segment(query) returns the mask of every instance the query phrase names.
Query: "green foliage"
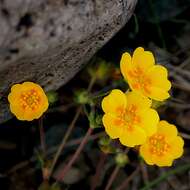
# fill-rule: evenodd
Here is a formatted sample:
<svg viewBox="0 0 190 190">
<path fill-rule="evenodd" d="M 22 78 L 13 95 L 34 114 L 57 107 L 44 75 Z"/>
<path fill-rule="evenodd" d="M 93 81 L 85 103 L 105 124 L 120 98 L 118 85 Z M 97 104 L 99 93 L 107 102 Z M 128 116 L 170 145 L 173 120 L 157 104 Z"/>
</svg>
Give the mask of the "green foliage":
<svg viewBox="0 0 190 190">
<path fill-rule="evenodd" d="M 75 92 L 75 96 L 74 99 L 76 103 L 81 104 L 85 104 L 89 103 L 90 99 L 89 95 L 87 91 L 88 90 L 82 89 L 79 90 Z"/>
</svg>

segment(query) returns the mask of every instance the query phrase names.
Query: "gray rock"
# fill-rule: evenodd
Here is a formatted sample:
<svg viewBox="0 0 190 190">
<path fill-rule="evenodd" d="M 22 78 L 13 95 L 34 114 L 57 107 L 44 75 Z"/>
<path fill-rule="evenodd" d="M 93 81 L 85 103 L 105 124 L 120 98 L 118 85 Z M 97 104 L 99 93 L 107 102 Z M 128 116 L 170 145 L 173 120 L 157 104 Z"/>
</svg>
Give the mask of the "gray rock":
<svg viewBox="0 0 190 190">
<path fill-rule="evenodd" d="M 33 81 L 38 83 L 43 86 L 46 90 L 56 89 L 72 78 L 97 51 L 101 47 L 120 29 L 124 26 L 132 14 L 137 0 L 13 0 L 4 0 L 0 2 L 0 79 L 1 77 L 0 88 L 1 99 L 0 108 L 0 123 L 11 117 L 7 105 L 7 95 L 12 85 L 18 83 L 25 81 Z"/>
</svg>

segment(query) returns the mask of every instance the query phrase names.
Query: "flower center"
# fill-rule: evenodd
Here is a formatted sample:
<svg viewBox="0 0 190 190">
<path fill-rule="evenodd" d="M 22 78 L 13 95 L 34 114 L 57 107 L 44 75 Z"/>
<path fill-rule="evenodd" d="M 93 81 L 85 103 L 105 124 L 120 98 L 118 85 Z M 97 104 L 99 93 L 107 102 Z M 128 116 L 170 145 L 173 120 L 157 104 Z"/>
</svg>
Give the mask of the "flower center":
<svg viewBox="0 0 190 190">
<path fill-rule="evenodd" d="M 147 93 L 151 93 L 150 92 L 149 86 L 151 85 L 151 81 L 149 77 L 146 76 L 144 72 L 141 68 L 138 67 L 133 70 L 128 72 L 128 74 L 133 80 L 133 88 L 137 90 L 142 89 Z"/>
<path fill-rule="evenodd" d="M 150 146 L 150 151 L 151 153 L 156 155 L 158 156 L 162 156 L 166 154 L 170 148 L 170 146 L 166 141 L 165 136 L 161 134 L 156 134 L 152 136 L 152 138 L 151 136 L 149 140 Z"/>
<path fill-rule="evenodd" d="M 132 126 L 135 124 L 138 124 L 140 122 L 140 118 L 137 114 L 136 111 L 137 113 L 137 107 L 134 105 L 132 105 L 126 109 L 120 108 L 119 107 L 117 111 L 119 119 L 117 119 L 115 123 L 116 125 L 120 125 L 124 126 L 122 125 L 128 126 L 126 127 L 130 130 L 132 130 Z"/>
<path fill-rule="evenodd" d="M 29 90 L 27 91 L 22 93 L 21 96 L 21 104 L 23 108 L 24 109 L 29 108 L 33 110 L 35 110 L 38 106 L 40 102 L 40 97 L 36 90 L 34 89 Z"/>
</svg>

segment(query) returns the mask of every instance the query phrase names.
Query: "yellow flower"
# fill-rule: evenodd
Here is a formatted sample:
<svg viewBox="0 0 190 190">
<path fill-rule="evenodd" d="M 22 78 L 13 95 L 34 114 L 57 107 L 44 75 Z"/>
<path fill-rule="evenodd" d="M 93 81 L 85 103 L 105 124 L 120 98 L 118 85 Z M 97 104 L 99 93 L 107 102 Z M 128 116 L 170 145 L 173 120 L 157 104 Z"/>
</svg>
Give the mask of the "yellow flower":
<svg viewBox="0 0 190 190">
<path fill-rule="evenodd" d="M 159 101 L 162 101 L 170 97 L 169 93 L 167 92 L 169 91 L 171 87 L 171 83 L 170 82 L 167 78 L 168 78 L 168 73 L 166 68 L 160 65 L 155 65 L 155 60 L 153 54 L 149 51 L 144 51 L 143 47 L 138 47 L 134 52 L 133 56 L 131 57 L 129 53 L 125 52 L 122 56 L 120 63 L 121 72 L 124 77 L 128 82 L 128 83 L 132 90 L 137 91 L 141 93 L 146 96 Z"/>
<path fill-rule="evenodd" d="M 102 104 L 102 108 L 105 113 L 103 117 L 103 124 L 107 133 L 112 139 L 119 138 L 120 142 L 125 146 L 134 147 L 135 145 L 139 145 L 143 144 L 146 140 L 147 136 L 150 136 L 156 132 L 156 127 L 159 121 L 159 117 L 156 111 L 150 108 L 151 106 L 151 100 L 135 92 L 129 92 L 126 94 L 119 90 L 114 88 L 110 94 L 103 99 Z"/>
<path fill-rule="evenodd" d="M 158 125 L 158 129 L 157 132 L 147 139 L 147 141 L 140 148 L 140 153 L 141 155 L 144 159 L 147 164 L 151 165 L 164 166 L 171 166 L 174 159 L 181 157 L 183 153 L 183 147 L 184 143 L 183 139 L 179 136 L 177 136 L 177 130 L 176 126 L 168 123 L 169 122 L 164 121 L 160 121 Z"/>
<path fill-rule="evenodd" d="M 20 120 L 25 120 L 30 121 L 36 119 L 37 119 L 42 116 L 42 115 L 48 108 L 48 100 L 43 90 L 39 85 L 32 82 L 25 82 L 21 84 L 16 84 L 12 86 L 10 94 L 8 96 L 8 100 L 10 104 L 10 109 L 13 114 Z"/>
</svg>

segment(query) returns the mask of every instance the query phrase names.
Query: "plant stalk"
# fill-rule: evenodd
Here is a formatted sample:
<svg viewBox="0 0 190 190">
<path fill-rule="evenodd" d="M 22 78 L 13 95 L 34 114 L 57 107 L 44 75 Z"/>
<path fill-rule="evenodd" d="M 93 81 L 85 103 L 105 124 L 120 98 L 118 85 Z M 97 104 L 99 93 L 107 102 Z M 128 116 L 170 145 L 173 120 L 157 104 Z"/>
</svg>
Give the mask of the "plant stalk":
<svg viewBox="0 0 190 190">
<path fill-rule="evenodd" d="M 155 186 L 164 180 L 166 180 L 169 176 L 184 172 L 185 171 L 190 169 L 190 164 L 184 164 L 184 165 L 176 167 L 176 168 L 167 172 L 166 172 L 162 175 L 151 182 L 150 182 L 147 184 L 142 188 L 139 190 L 149 190 L 150 188 Z"/>
<path fill-rule="evenodd" d="M 88 140 L 88 139 L 90 136 L 93 130 L 93 129 L 89 127 L 89 128 L 86 134 L 81 142 L 81 143 L 72 157 L 68 163 L 59 174 L 57 178 L 57 181 L 59 181 L 63 180 L 67 172 L 69 171 L 73 164 L 79 156 L 79 155 L 83 149 Z"/>
</svg>

